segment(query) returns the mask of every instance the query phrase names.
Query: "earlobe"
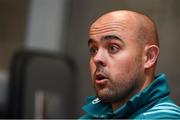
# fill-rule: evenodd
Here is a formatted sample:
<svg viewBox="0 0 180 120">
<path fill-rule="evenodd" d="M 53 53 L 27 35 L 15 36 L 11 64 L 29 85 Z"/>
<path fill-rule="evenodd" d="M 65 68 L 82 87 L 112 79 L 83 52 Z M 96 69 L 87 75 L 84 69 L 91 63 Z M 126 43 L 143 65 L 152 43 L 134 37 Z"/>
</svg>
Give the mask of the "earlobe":
<svg viewBox="0 0 180 120">
<path fill-rule="evenodd" d="M 156 45 L 149 45 L 151 46 L 147 46 L 145 49 L 145 61 L 144 68 L 146 69 L 150 68 L 155 65 L 159 55 L 159 47 Z"/>
</svg>

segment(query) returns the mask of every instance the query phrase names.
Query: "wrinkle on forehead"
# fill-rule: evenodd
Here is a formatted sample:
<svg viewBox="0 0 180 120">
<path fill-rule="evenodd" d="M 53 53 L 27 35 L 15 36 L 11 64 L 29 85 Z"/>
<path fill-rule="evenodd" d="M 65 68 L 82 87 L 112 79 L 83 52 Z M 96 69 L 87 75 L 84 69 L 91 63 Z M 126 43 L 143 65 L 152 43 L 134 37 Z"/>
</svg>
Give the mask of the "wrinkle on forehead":
<svg viewBox="0 0 180 120">
<path fill-rule="evenodd" d="M 92 26 L 89 33 L 90 35 L 99 34 L 105 32 L 115 31 L 122 30 L 123 31 L 126 27 L 126 25 L 122 23 L 116 22 L 111 22 L 113 23 L 108 22 L 110 23 L 95 25 L 97 26 Z"/>
</svg>

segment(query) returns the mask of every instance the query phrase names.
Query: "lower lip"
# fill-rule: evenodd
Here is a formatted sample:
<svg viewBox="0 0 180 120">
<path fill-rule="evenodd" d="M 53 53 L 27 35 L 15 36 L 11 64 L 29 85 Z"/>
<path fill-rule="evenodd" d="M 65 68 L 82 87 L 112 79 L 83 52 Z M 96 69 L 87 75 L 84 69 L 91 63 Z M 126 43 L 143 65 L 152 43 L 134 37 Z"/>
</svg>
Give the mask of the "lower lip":
<svg viewBox="0 0 180 120">
<path fill-rule="evenodd" d="M 107 84 L 105 83 L 109 80 L 105 79 L 101 79 L 103 80 L 95 80 L 96 84 L 102 84 L 100 85 Z"/>
</svg>

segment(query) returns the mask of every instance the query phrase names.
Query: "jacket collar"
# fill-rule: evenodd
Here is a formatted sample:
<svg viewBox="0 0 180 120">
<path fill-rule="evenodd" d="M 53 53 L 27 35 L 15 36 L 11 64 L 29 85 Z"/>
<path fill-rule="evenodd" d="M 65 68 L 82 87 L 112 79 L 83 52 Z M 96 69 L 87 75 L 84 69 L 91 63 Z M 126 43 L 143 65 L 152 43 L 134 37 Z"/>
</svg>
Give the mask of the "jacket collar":
<svg viewBox="0 0 180 120">
<path fill-rule="evenodd" d="M 102 102 L 100 99 L 94 96 L 88 97 L 87 103 L 84 107 L 83 105 L 83 110 L 87 112 L 90 115 L 95 118 L 112 118 L 113 115 L 113 118 L 117 118 L 121 117 L 126 118 L 129 116 L 131 116 L 136 112 L 145 106 L 152 104 L 161 98 L 168 95 L 169 93 L 169 91 L 167 81 L 165 74 L 160 74 L 158 75 L 157 75 L 152 83 L 143 90 L 132 97 L 127 103 L 123 105 L 115 111 L 113 113 L 112 109 L 111 104 Z"/>
</svg>

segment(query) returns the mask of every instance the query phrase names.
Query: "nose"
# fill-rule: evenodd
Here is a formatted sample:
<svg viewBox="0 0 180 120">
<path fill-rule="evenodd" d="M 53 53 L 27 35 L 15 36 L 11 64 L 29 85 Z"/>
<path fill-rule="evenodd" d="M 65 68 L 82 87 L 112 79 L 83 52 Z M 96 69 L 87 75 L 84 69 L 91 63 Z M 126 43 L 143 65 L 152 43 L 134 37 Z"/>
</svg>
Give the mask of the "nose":
<svg viewBox="0 0 180 120">
<path fill-rule="evenodd" d="M 106 64 L 107 59 L 106 56 L 105 51 L 104 51 L 100 49 L 99 49 L 95 56 L 94 55 L 93 60 L 96 66 L 106 66 L 107 62 Z"/>
</svg>

